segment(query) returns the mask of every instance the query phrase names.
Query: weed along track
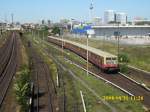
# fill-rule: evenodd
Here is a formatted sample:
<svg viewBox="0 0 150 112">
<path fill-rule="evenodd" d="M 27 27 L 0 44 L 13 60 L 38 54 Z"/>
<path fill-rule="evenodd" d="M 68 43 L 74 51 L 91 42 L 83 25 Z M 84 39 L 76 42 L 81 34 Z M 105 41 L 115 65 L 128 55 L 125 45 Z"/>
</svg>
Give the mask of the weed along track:
<svg viewBox="0 0 150 112">
<path fill-rule="evenodd" d="M 57 109 L 58 111 L 63 112 L 81 112 L 82 108 L 82 103 L 81 101 L 79 92 L 76 87 L 76 81 L 70 76 L 68 72 L 63 69 L 57 62 L 57 59 L 53 58 L 53 56 L 51 57 L 47 57 L 52 59 L 53 59 L 53 60 L 56 64 L 57 65 L 57 69 L 58 75 L 56 73 L 55 76 L 57 75 L 59 79 L 58 78 L 59 83 L 57 87 L 57 92 L 58 103 L 59 109 Z M 32 67 L 33 72 L 35 72 L 36 76 L 36 78 L 34 74 L 34 79 L 35 79 L 39 79 L 38 80 L 39 83 L 35 80 L 37 82 L 34 82 L 38 85 L 40 84 L 40 79 L 38 75 L 37 77 L 37 70 L 34 69 L 38 68 L 36 69 L 41 69 L 39 64 L 43 63 L 44 62 L 40 60 L 42 59 L 37 58 L 37 55 L 36 57 L 37 59 L 35 60 L 38 60 L 36 64 L 35 62 L 35 65 L 39 66 L 35 68 L 34 65 L 33 55 L 31 58 L 33 61 L 32 65 L 33 69 Z M 39 93 L 38 96 L 39 96 L 37 101 L 36 98 L 37 100 L 37 94 L 35 93 L 35 101 L 36 99 L 35 104 L 38 102 L 36 101 L 40 102 L 40 101 L 39 97 L 40 99 Z M 38 86 L 38 88 L 36 87 L 35 86 L 35 92 L 40 91 L 39 87 L 41 86 Z M 54 77 L 55 81 L 56 83 L 56 77 Z M 34 108 L 35 108 L 37 109 L 37 108 L 36 104 Z M 46 83 L 47 83 L 45 79 L 43 79 Z M 35 52 L 31 52 L 34 54 L 35 54 Z M 53 99 L 54 101 L 57 99 Z M 54 82 L 53 79 L 52 82 Z M 56 89 L 52 89 L 55 90 L 56 90 Z M 40 110 L 40 108 L 38 109 L 39 110 Z M 53 87 L 55 88 L 55 86 Z M 36 89 L 37 88 L 37 90 Z"/>
<path fill-rule="evenodd" d="M 112 84 L 116 86 L 116 87 L 120 89 L 126 93 L 131 96 L 133 96 L 133 99 L 136 99 L 134 100 L 138 99 L 139 96 L 143 97 L 144 100 L 141 101 L 143 104 L 149 108 L 150 106 L 150 102 L 149 100 L 150 96 L 150 92 L 146 89 L 140 85 L 135 83 L 136 82 L 134 82 L 123 76 L 118 73 L 112 74 L 107 74 L 103 72 L 102 72 L 96 67 L 92 67 L 90 68 L 89 66 L 89 71 L 95 74 L 96 74 L 96 76 L 100 77 L 108 81 Z M 78 65 L 79 66 L 81 67 L 79 68 L 84 68 L 86 71 L 86 63 L 82 64 L 77 62 L 74 60 L 69 60 L 73 63 Z M 49 42 L 52 43 L 54 42 Z M 57 45 L 56 43 L 55 45 Z"/>
<path fill-rule="evenodd" d="M 34 89 L 33 106 L 32 111 L 35 112 L 56 112 L 56 90 L 55 85 L 48 66 L 41 57 L 35 50 L 31 45 L 28 49 L 29 49 L 29 54 L 31 61 L 31 65 L 32 79 L 34 83 Z"/>
<path fill-rule="evenodd" d="M 129 110 L 134 111 L 136 110 L 133 108 L 138 108 L 140 112 L 143 110 L 142 105 L 140 101 L 121 101 L 117 100 L 113 101 L 104 101 L 104 96 L 123 96 L 125 95 L 130 98 L 130 95 L 126 94 L 110 85 L 109 83 L 112 82 L 119 86 L 119 87 L 124 88 L 132 94 L 138 96 L 142 94 L 137 94 L 137 91 L 143 91 L 145 88 L 136 89 L 140 87 L 131 81 L 126 78 L 122 78 L 121 74 L 107 74 L 103 73 L 97 68 L 90 63 L 89 64 L 89 74 L 90 75 L 86 76 L 86 62 L 84 59 L 69 51 L 64 49 L 62 56 L 62 49 L 55 45 L 47 42 L 40 43 L 40 40 L 35 40 L 30 38 L 31 35 L 27 35 L 28 40 L 30 40 L 30 43 L 33 42 L 33 46 L 27 47 L 29 52 L 31 61 L 32 78 L 34 82 L 34 104 L 33 111 L 47 111 L 52 110 L 50 111 L 67 112 L 83 112 L 83 107 L 80 92 L 81 91 L 83 92 L 85 103 L 86 109 L 90 112 L 96 111 L 101 109 L 105 112 L 116 112 Z M 43 58 L 49 63 L 49 59 L 54 61 L 57 68 L 57 74 L 51 76 L 54 78 L 48 77 L 52 75 L 50 75 L 48 68 L 44 63 Z M 98 76 L 104 78 L 109 81 L 99 80 Z M 55 83 L 58 87 L 54 86 L 49 86 Z M 52 98 L 50 93 L 55 93 Z M 144 105 L 148 105 L 147 99 Z M 43 55 L 39 56 L 40 52 Z M 92 77 L 92 73 L 95 74 Z M 133 89 L 131 88 L 135 88 L 135 92 Z M 56 100 L 57 97 L 57 103 L 55 102 Z M 50 88 L 48 89 L 48 85 Z M 57 89 L 57 93 L 55 92 Z M 54 92 L 47 92 L 52 91 Z M 127 82 L 127 84 L 124 83 Z"/>
<path fill-rule="evenodd" d="M 18 64 L 18 51 L 19 43 L 18 45 L 17 35 L 16 33 L 12 33 L 11 37 L 7 40 L 5 44 L 2 48 L 1 50 L 2 52 L 0 54 L 1 54 L 0 59 L 1 64 L 0 65 L 0 107 L 1 107 L 5 99 L 7 92 L 12 80 L 14 75 L 15 75 Z"/>
<path fill-rule="evenodd" d="M 63 94 L 59 95 L 59 101 L 60 99 L 59 103 L 61 112 L 65 112 L 69 111 L 76 112 L 81 112 L 82 105 L 80 105 L 81 103 L 81 101 L 78 95 L 78 91 L 79 92 L 76 87 L 76 82 L 71 76 L 67 69 L 68 68 L 66 68 L 60 64 L 57 58 L 58 57 L 53 56 L 49 54 L 50 57 L 54 60 L 56 64 L 58 69 L 59 85 L 60 89 L 59 87 L 59 92 Z"/>
<path fill-rule="evenodd" d="M 150 73 L 148 73 L 138 70 L 134 68 L 129 67 L 128 73 L 127 74 L 128 76 L 134 78 L 132 79 L 137 79 L 138 82 L 143 83 L 150 88 Z"/>
</svg>

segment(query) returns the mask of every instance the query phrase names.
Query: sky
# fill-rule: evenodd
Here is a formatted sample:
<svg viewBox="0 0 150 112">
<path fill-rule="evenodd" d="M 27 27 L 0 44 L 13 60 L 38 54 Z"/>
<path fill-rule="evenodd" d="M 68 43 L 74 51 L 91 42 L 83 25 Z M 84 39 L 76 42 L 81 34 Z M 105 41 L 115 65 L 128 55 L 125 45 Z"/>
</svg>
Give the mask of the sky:
<svg viewBox="0 0 150 112">
<path fill-rule="evenodd" d="M 67 18 L 69 19 L 74 18 L 78 20 L 89 20 L 89 8 L 91 0 L 0 0 L 0 21 L 4 21 L 6 18 L 9 22 L 11 19 L 11 13 L 15 14 L 14 15 L 14 21 L 25 22 L 39 22 L 43 19 L 48 20 L 48 19 L 54 21 L 52 22 L 56 22 L 60 20 L 60 19 Z M 150 0 L 94 0 L 94 5 L 93 16 L 96 17 L 102 17 L 103 19 L 104 11 L 107 10 L 114 10 L 118 12 L 123 12 L 127 13 L 130 20 L 134 18 L 135 17 L 142 17 L 150 19 Z"/>
</svg>

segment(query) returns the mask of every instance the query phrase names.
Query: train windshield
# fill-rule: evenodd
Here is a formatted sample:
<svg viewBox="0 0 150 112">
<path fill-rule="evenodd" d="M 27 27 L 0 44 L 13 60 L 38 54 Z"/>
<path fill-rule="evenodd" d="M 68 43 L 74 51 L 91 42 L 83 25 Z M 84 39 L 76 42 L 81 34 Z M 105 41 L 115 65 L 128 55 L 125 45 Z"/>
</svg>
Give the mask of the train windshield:
<svg viewBox="0 0 150 112">
<path fill-rule="evenodd" d="M 106 58 L 106 64 L 117 64 L 117 58 L 113 58 L 109 57 L 111 58 Z"/>
</svg>

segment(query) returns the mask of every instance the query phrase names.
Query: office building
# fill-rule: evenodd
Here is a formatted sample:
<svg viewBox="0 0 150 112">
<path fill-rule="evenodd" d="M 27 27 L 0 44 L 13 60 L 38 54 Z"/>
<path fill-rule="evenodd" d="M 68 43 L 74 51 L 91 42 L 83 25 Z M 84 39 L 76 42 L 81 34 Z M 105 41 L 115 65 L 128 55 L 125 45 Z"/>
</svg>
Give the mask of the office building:
<svg viewBox="0 0 150 112">
<path fill-rule="evenodd" d="M 119 24 L 125 25 L 127 22 L 127 14 L 125 13 L 117 13 L 116 12 L 115 17 L 116 20 L 114 21 L 121 23 Z"/>
<path fill-rule="evenodd" d="M 113 21 L 115 20 L 115 11 L 111 10 L 106 10 L 104 13 L 104 24 L 108 24 Z"/>
</svg>

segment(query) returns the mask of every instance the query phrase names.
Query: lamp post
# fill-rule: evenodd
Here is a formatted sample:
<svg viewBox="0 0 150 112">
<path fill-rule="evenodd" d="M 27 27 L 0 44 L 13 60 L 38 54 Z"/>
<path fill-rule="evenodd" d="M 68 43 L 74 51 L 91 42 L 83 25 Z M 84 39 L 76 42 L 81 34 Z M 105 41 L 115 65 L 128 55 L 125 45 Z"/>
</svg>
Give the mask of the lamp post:
<svg viewBox="0 0 150 112">
<path fill-rule="evenodd" d="M 88 48 L 89 44 L 89 42 L 88 38 L 95 34 L 95 31 L 93 29 L 89 29 L 88 31 L 87 29 L 87 77 L 89 72 L 88 69 L 89 69 L 88 66 L 89 54 Z"/>
</svg>

